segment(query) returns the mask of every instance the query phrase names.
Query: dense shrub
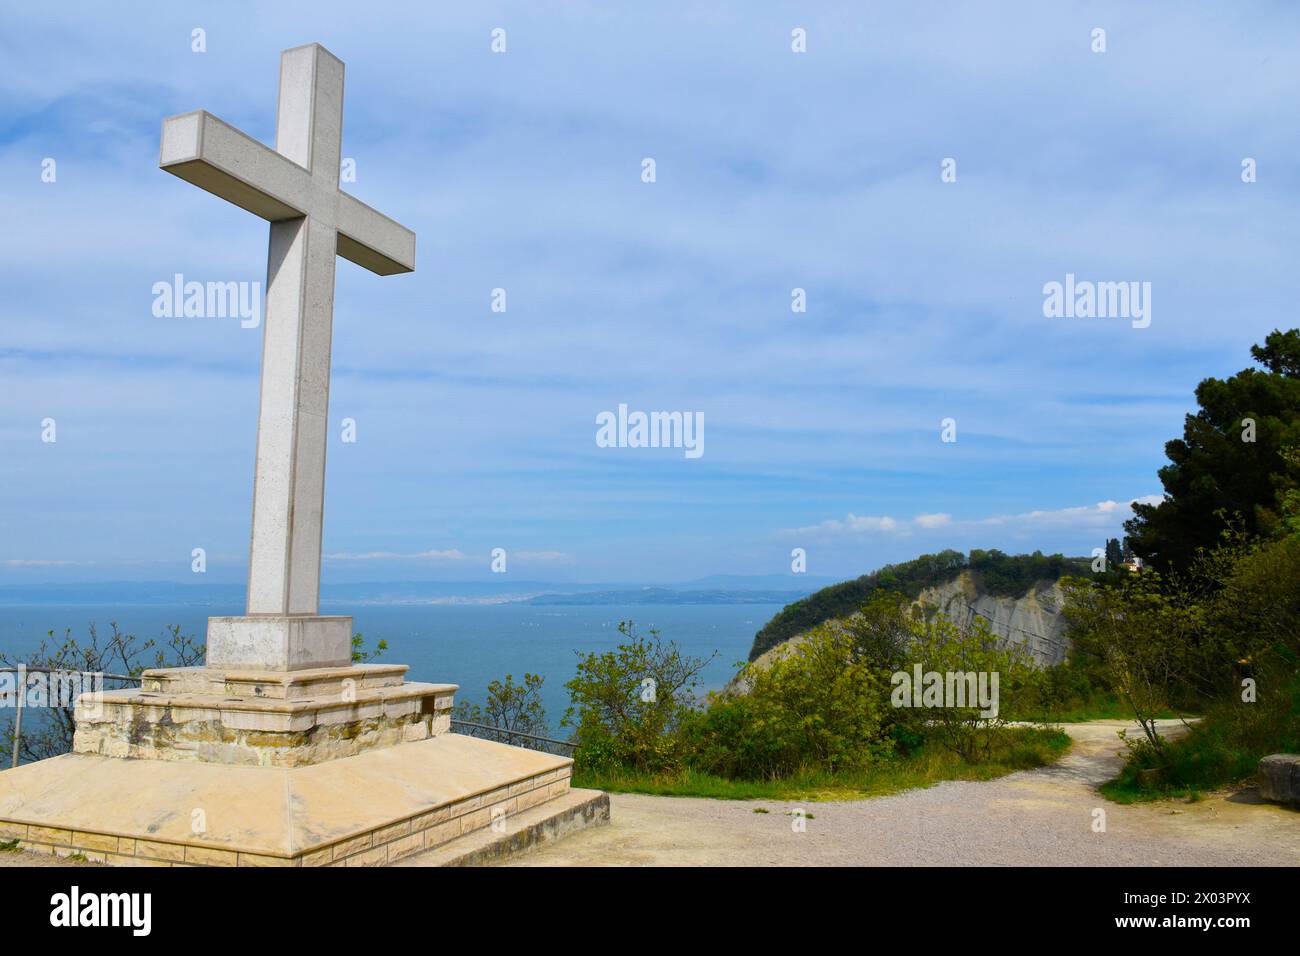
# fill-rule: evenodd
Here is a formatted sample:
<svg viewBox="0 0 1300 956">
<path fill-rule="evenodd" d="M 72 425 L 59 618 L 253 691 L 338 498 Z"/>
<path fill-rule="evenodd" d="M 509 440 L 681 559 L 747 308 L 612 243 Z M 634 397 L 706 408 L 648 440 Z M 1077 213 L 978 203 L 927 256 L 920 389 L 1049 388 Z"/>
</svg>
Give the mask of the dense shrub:
<svg viewBox="0 0 1300 956">
<path fill-rule="evenodd" d="M 1033 684 L 1036 673 L 1029 655 L 1022 647 L 1001 641 L 983 618 L 975 617 L 968 625 L 959 625 L 940 614 L 930 621 L 916 621 L 907 651 L 906 668 L 945 675 L 973 674 L 984 680 L 986 689 L 997 694 L 988 711 L 982 710 L 982 703 L 967 698 L 966 706 L 957 706 L 953 700 L 945 701 L 944 706 L 905 710 L 899 713 L 899 722 L 910 725 L 912 732 L 934 740 L 966 761 L 973 762 L 988 756 L 995 737 L 1008 721 L 1005 706 L 1009 699 L 1029 691 Z"/>
<path fill-rule="evenodd" d="M 586 769 L 597 771 L 626 768 L 644 772 L 672 772 L 684 769 L 681 725 L 693 712 L 699 675 L 710 660 L 684 656 L 674 642 L 664 643 L 656 629 L 642 636 L 630 620 L 618 624 L 625 641 L 612 651 L 586 653 L 579 651 L 576 677 L 566 683 L 572 702 L 561 725 L 574 728 L 575 760 Z"/>
<path fill-rule="evenodd" d="M 892 747 L 888 701 L 888 673 L 856 656 L 853 636 L 841 627 L 825 626 L 815 629 L 797 647 L 769 667 L 752 669 L 746 676 L 750 692 L 714 697 L 708 708 L 686 724 L 685 741 L 693 768 L 734 779 L 774 778 L 810 768 L 834 771 L 865 768 L 889 753 Z"/>
</svg>

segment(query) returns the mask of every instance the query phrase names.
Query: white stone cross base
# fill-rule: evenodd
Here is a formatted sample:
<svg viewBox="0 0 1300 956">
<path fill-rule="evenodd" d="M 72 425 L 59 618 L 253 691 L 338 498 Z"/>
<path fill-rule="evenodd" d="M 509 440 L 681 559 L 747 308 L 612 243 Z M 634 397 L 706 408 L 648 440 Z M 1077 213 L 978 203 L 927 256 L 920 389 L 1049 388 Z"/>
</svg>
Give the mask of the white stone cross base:
<svg viewBox="0 0 1300 956">
<path fill-rule="evenodd" d="M 255 615 L 239 617 L 211 617 L 208 624 L 206 664 L 212 668 L 267 671 L 287 671 L 351 665 L 353 619 L 345 616 L 293 615 Z"/>
</svg>

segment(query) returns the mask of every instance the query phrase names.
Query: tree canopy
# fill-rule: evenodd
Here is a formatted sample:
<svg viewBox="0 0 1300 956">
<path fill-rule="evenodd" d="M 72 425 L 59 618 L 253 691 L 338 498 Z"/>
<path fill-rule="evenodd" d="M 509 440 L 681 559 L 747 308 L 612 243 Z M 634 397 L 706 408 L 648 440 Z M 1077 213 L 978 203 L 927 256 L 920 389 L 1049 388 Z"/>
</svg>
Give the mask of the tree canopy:
<svg viewBox="0 0 1300 956">
<path fill-rule="evenodd" d="M 1159 470 L 1165 498 L 1159 504 L 1134 504 L 1135 515 L 1125 525 L 1133 551 L 1154 568 L 1164 571 L 1189 568 L 1199 548 L 1213 548 L 1226 528 L 1235 522 L 1248 534 L 1269 534 L 1278 526 L 1280 501 L 1300 486 L 1300 469 L 1292 452 L 1300 443 L 1300 329 L 1270 332 L 1263 345 L 1252 346 L 1251 355 L 1264 369 L 1248 368 L 1225 380 L 1207 378 L 1196 387 L 1197 412 L 1186 416 L 1182 438 L 1169 441 L 1164 448 L 1170 463 Z"/>
</svg>

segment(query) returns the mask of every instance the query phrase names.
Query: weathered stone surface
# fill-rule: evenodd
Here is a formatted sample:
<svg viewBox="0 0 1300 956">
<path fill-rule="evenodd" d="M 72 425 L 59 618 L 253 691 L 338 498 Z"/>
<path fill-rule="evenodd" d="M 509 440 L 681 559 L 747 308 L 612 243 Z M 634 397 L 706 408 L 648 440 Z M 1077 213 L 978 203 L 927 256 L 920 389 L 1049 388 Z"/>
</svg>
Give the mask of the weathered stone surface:
<svg viewBox="0 0 1300 956">
<path fill-rule="evenodd" d="M 259 668 L 272 671 L 291 671 L 304 669 L 345 666 L 351 662 L 352 618 L 310 615 L 270 615 L 235 617 L 210 617 L 208 623 L 205 660 L 210 668 Z"/>
<path fill-rule="evenodd" d="M 1258 770 L 1260 796 L 1267 800 L 1300 806 L 1300 754 L 1273 754 L 1261 759 Z"/>
<path fill-rule="evenodd" d="M 405 666 L 360 665 L 283 674 L 200 668 L 163 669 L 145 672 L 142 690 L 123 690 L 84 695 L 77 701 L 74 752 L 112 757 L 282 767 L 302 766 L 354 755 L 369 749 L 422 740 L 449 730 L 455 685 L 401 682 Z"/>
</svg>

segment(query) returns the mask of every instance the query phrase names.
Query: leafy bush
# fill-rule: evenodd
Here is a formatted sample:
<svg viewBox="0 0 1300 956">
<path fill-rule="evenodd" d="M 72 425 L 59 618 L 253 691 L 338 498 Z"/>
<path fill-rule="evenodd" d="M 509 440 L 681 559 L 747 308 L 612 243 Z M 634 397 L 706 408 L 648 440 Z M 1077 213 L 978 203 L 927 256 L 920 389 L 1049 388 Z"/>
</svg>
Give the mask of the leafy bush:
<svg viewBox="0 0 1300 956">
<path fill-rule="evenodd" d="M 812 768 L 833 772 L 869 767 L 892 750 L 888 714 L 888 680 L 885 672 L 856 655 L 853 635 L 841 628 L 826 626 L 815 629 L 788 654 L 765 668 L 750 668 L 745 677 L 750 691 L 713 697 L 709 707 L 687 724 L 687 746 L 693 768 L 732 779 L 769 779 Z"/>
<path fill-rule="evenodd" d="M 1119 777 L 1102 788 L 1107 797 L 1127 802 L 1179 793 L 1189 794 L 1248 781 L 1255 775 L 1261 757 L 1270 753 L 1300 752 L 1300 681 L 1293 674 L 1289 682 L 1261 691 L 1258 701 L 1252 704 L 1230 699 L 1215 705 L 1181 737 L 1166 742 L 1161 752 L 1145 746 L 1131 747 L 1129 758 Z M 1157 771 L 1153 782 L 1138 774 L 1145 770 Z"/>
<path fill-rule="evenodd" d="M 592 770 L 630 768 L 645 772 L 680 771 L 684 766 L 680 728 L 693 712 L 700 673 L 711 659 L 684 656 L 674 642 L 664 643 L 654 628 L 645 636 L 638 633 L 632 621 L 619 623 L 619 633 L 627 640 L 612 651 L 586 653 L 578 651 L 577 675 L 565 685 L 573 701 L 562 721 L 562 726 L 574 727 L 575 761 Z"/>
<path fill-rule="evenodd" d="M 1192 701 L 1186 684 L 1198 671 L 1198 662 L 1210 652 L 1204 637 L 1202 609 L 1175 587 L 1176 583 L 1150 570 L 1132 576 L 1118 588 L 1099 586 L 1089 581 L 1071 580 L 1066 585 L 1068 600 L 1065 612 L 1075 644 L 1100 661 L 1111 685 L 1128 705 L 1154 753 L 1162 752 L 1164 745 L 1155 725 L 1161 713 L 1173 707 L 1188 707 Z"/>
<path fill-rule="evenodd" d="M 1112 689 L 1103 671 L 1074 647 L 1064 663 L 1036 670 L 1029 674 L 1023 687 L 1008 696 L 1004 695 L 1003 710 L 1009 719 L 1050 724 L 1106 718 L 1130 717 L 1130 710 Z"/>
<path fill-rule="evenodd" d="M 907 649 L 907 670 L 952 675 L 959 681 L 962 674 L 983 677 L 987 690 L 996 692 L 995 713 L 985 713 L 976 701 L 967 700 L 965 707 L 946 699 L 941 706 L 899 710 L 898 720 L 915 734 L 935 741 L 968 762 L 975 762 L 988 757 L 995 739 L 1008 720 L 1002 706 L 1003 694 L 1014 696 L 1032 685 L 1035 673 L 1031 658 L 1021 646 L 1002 643 L 982 617 L 975 617 L 964 627 L 939 614 L 931 621 L 917 620 L 913 630 L 913 639 Z M 922 688 L 912 687 L 912 695 L 919 695 Z"/>
</svg>

